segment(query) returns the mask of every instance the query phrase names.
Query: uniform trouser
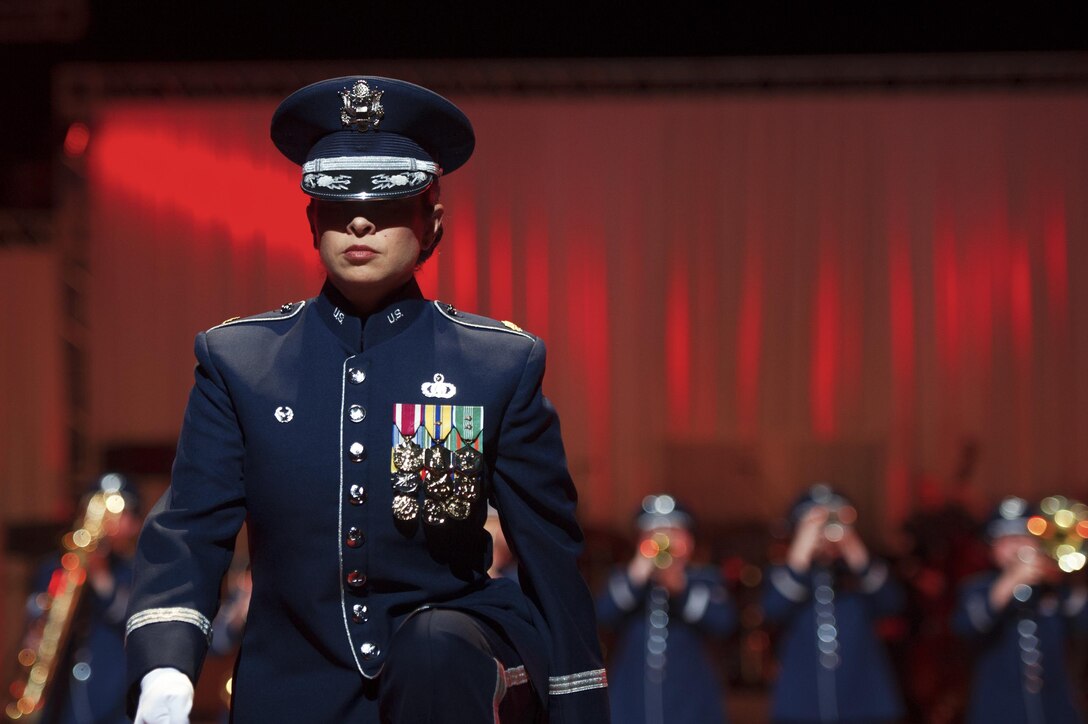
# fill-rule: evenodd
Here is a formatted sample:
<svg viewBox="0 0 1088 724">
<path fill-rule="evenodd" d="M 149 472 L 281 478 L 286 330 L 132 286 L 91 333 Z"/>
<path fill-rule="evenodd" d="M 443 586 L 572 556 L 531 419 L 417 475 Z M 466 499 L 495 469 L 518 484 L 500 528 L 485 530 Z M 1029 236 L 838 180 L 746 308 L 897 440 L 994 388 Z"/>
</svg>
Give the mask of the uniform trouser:
<svg viewBox="0 0 1088 724">
<path fill-rule="evenodd" d="M 383 724 L 425 724 L 452 723 L 477 724 L 534 722 L 542 719 L 538 699 L 522 674 L 520 658 L 514 648 L 492 627 L 464 612 L 444 609 L 430 609 L 411 616 L 397 632 L 391 643 L 389 656 L 379 681 L 379 707 Z"/>
</svg>

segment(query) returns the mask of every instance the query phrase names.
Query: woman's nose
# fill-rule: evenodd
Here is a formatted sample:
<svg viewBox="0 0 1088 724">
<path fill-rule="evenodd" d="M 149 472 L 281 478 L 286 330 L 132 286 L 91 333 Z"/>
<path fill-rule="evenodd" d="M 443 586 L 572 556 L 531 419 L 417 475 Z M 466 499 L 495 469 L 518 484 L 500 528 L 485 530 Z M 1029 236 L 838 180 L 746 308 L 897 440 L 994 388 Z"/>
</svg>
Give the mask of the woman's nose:
<svg viewBox="0 0 1088 724">
<path fill-rule="evenodd" d="M 375 232 L 375 225 L 366 216 L 354 216 L 347 226 L 349 232 L 357 236 L 363 236 Z"/>
</svg>

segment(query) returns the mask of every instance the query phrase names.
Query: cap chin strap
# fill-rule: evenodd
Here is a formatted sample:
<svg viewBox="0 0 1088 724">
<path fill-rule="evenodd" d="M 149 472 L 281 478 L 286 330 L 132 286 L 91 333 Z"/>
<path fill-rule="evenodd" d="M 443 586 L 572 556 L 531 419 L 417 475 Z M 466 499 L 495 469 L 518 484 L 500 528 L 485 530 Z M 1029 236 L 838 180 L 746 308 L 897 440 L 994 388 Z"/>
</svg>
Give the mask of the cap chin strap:
<svg viewBox="0 0 1088 724">
<path fill-rule="evenodd" d="M 305 163 L 302 168 L 303 173 L 318 173 L 328 171 L 421 171 L 438 176 L 442 175 L 442 170 L 437 163 L 417 159 L 409 157 L 389 156 L 341 156 L 337 157 L 314 159 Z"/>
</svg>

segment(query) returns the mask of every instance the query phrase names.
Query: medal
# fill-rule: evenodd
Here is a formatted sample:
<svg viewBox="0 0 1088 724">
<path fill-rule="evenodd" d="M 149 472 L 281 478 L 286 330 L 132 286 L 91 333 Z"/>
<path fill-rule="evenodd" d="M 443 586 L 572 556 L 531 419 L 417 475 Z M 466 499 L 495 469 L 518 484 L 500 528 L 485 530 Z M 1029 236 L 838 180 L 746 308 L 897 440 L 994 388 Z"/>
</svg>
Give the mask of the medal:
<svg viewBox="0 0 1088 724">
<path fill-rule="evenodd" d="M 409 521 L 413 520 L 417 517 L 419 509 L 418 503 L 413 496 L 400 494 L 394 497 L 392 507 L 394 516 L 397 520 L 404 521 Z"/>
<path fill-rule="evenodd" d="M 392 473 L 392 487 L 397 493 L 406 494 L 415 493 L 421 481 L 420 473 L 398 473 Z"/>
<path fill-rule="evenodd" d="M 450 474 L 438 474 L 440 475 L 429 474 L 426 483 L 426 492 L 431 496 L 440 499 L 444 499 L 450 496 L 453 492 L 453 488 Z"/>
<path fill-rule="evenodd" d="M 482 469 L 482 456 L 477 450 L 470 446 L 465 446 L 458 450 L 454 454 L 455 466 L 458 471 L 469 474 L 478 474 Z"/>
<path fill-rule="evenodd" d="M 391 483 L 394 492 L 393 513 L 398 521 L 409 521 L 421 517 L 427 525 L 442 526 L 450 519 L 461 521 L 471 517 L 474 502 L 480 497 L 484 465 L 482 450 L 484 408 L 479 406 L 397 404 L 394 409 L 393 445 L 391 455 Z M 425 495 L 419 496 L 421 486 Z M 431 386 L 431 392 L 440 379 Z"/>
<path fill-rule="evenodd" d="M 428 448 L 424 452 L 424 466 L 432 475 L 439 474 L 444 474 L 451 468 L 452 458 L 450 451 L 440 444 L 435 444 Z"/>
<path fill-rule="evenodd" d="M 443 525 L 446 521 L 446 516 L 444 508 L 438 501 L 432 498 L 427 498 L 424 502 L 424 520 L 427 524 L 434 525 Z"/>
<path fill-rule="evenodd" d="M 424 450 L 411 438 L 405 438 L 393 448 L 393 462 L 397 470 L 403 472 L 415 473 L 419 471 L 423 468 L 424 456 Z"/>
<path fill-rule="evenodd" d="M 459 499 L 470 503 L 476 500 L 478 496 L 479 487 L 476 479 L 472 478 L 460 477 L 457 480 L 453 490 L 453 496 Z"/>
<path fill-rule="evenodd" d="M 471 502 L 453 497 L 446 500 L 443 507 L 450 517 L 457 520 L 464 520 L 468 518 L 471 511 Z"/>
</svg>

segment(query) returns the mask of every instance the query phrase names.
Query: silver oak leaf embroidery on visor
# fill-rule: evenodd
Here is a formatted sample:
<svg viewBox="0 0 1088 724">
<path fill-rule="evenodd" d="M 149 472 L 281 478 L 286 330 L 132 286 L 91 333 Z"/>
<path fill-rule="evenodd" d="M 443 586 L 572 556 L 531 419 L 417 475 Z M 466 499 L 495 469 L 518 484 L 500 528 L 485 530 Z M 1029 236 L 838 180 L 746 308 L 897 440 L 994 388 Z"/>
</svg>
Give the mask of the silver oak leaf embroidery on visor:
<svg viewBox="0 0 1088 724">
<path fill-rule="evenodd" d="M 404 186 L 414 187 L 424 182 L 427 178 L 427 174 L 420 171 L 398 174 L 391 175 L 387 174 L 378 174 L 372 177 L 371 181 L 374 188 L 378 190 Z"/>
<path fill-rule="evenodd" d="M 348 190 L 347 184 L 351 181 L 351 177 L 347 175 L 329 176 L 331 175 L 320 173 L 310 173 L 303 176 L 303 184 L 310 188 L 326 188 L 334 190 Z"/>
</svg>

